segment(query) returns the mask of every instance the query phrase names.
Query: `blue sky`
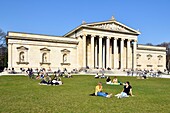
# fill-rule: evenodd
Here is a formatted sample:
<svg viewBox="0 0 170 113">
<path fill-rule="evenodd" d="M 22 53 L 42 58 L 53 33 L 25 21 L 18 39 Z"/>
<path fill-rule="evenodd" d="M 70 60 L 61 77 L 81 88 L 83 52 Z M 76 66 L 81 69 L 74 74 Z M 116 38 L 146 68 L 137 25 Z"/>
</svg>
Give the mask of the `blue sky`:
<svg viewBox="0 0 170 113">
<path fill-rule="evenodd" d="M 111 0 L 0 0 L 0 7 L 1 11 L 0 16 L 0 28 L 6 32 L 9 31 L 24 32 L 42 34 L 62 36 L 68 32 L 81 24 L 84 19 L 87 23 L 92 22 L 103 21 L 111 19 L 112 14 L 116 19 L 116 20 L 136 30 L 140 30 L 141 34 L 138 38 L 138 43 L 141 44 L 151 43 L 155 45 L 164 42 L 170 42 L 170 0 Z"/>
</svg>

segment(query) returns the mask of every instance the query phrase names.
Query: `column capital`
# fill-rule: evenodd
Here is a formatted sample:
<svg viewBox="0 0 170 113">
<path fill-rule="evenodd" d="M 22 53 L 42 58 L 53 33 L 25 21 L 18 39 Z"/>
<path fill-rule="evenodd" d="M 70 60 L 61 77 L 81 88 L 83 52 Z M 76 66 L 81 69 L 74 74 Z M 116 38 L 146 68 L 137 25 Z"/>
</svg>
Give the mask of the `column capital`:
<svg viewBox="0 0 170 113">
<path fill-rule="evenodd" d="M 109 36 L 107 36 L 107 39 L 111 39 L 111 37 Z"/>
<path fill-rule="evenodd" d="M 84 34 L 80 35 L 81 37 L 86 36 L 88 35 L 86 33 L 82 33 Z"/>
<path fill-rule="evenodd" d="M 135 40 L 132 41 L 137 42 L 136 38 Z"/>
<path fill-rule="evenodd" d="M 103 38 L 105 36 L 99 36 L 99 38 Z"/>
<path fill-rule="evenodd" d="M 115 40 L 118 40 L 118 38 L 116 37 L 112 38 Z"/>
<path fill-rule="evenodd" d="M 81 37 L 82 38 L 88 36 L 85 34 L 83 34 L 77 37 Z"/>
<path fill-rule="evenodd" d="M 128 42 L 132 41 L 132 39 L 127 39 Z"/>
<path fill-rule="evenodd" d="M 93 34 L 89 35 L 92 37 L 96 37 L 97 36 Z"/>
<path fill-rule="evenodd" d="M 120 38 L 121 41 L 124 41 L 126 39 L 124 38 Z"/>
</svg>

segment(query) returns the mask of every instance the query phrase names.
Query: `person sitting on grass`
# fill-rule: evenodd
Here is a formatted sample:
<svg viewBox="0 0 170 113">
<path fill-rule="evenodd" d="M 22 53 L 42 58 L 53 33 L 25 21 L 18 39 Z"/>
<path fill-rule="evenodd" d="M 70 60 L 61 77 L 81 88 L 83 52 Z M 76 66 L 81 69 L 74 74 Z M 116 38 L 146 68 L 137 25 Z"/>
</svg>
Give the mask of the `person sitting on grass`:
<svg viewBox="0 0 170 113">
<path fill-rule="evenodd" d="M 101 91 L 103 90 L 102 86 L 102 83 L 100 81 L 97 86 L 95 88 L 95 94 L 96 96 L 100 96 L 108 98 L 111 98 L 112 96 L 112 94 L 109 94 Z"/>
<path fill-rule="evenodd" d="M 121 93 L 116 95 L 115 96 L 120 99 L 121 98 L 130 97 L 128 96 L 133 96 L 132 91 L 132 86 L 131 86 L 129 81 L 128 80 L 125 84 L 125 85 Z"/>
<path fill-rule="evenodd" d="M 48 76 L 48 80 L 47 84 L 50 85 L 52 85 L 52 80 L 51 76 Z"/>
<path fill-rule="evenodd" d="M 47 85 L 48 81 L 47 83 L 47 80 L 45 75 L 44 78 L 42 80 L 39 84 L 42 85 Z"/>
<path fill-rule="evenodd" d="M 138 76 L 137 79 L 149 79 L 145 76 L 147 75 L 142 75 L 144 76 Z"/>
<path fill-rule="evenodd" d="M 106 80 L 106 84 L 111 84 L 111 79 L 109 75 Z"/>
<path fill-rule="evenodd" d="M 115 76 L 112 82 L 113 84 L 118 85 L 125 85 L 125 84 L 119 81 L 116 76 Z"/>
<path fill-rule="evenodd" d="M 99 78 L 99 77 L 98 73 L 97 73 L 94 78 Z"/>
<path fill-rule="evenodd" d="M 56 78 L 55 76 L 51 83 L 51 85 L 62 85 L 64 83 L 62 82 L 60 77 L 56 76 Z"/>
<path fill-rule="evenodd" d="M 105 76 L 103 72 L 100 78 L 105 78 Z"/>
<path fill-rule="evenodd" d="M 71 73 L 68 73 L 68 78 L 72 78 L 72 77 Z"/>
<path fill-rule="evenodd" d="M 72 78 L 72 77 L 71 73 L 69 73 L 65 76 L 63 77 L 67 78 Z"/>
<path fill-rule="evenodd" d="M 116 76 L 115 76 L 112 82 L 113 83 L 118 83 L 118 80 Z"/>
<path fill-rule="evenodd" d="M 119 81 L 118 80 L 116 76 L 115 76 L 113 80 L 109 82 L 107 82 L 108 78 L 107 80 L 106 78 L 106 84 L 115 85 L 123 85 L 125 83 L 122 83 Z"/>
</svg>

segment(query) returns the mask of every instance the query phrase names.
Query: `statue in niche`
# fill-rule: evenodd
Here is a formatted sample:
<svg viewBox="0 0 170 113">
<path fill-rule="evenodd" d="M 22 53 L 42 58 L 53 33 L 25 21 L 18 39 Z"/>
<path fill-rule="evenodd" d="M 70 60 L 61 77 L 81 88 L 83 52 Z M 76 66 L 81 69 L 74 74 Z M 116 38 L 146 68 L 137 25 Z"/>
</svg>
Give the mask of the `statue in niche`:
<svg viewBox="0 0 170 113">
<path fill-rule="evenodd" d="M 63 57 L 63 62 L 66 63 L 67 61 L 67 57 L 66 53 Z"/>
<path fill-rule="evenodd" d="M 21 54 L 20 52 L 20 61 L 23 62 L 24 62 L 25 58 L 23 51 Z"/>
<path fill-rule="evenodd" d="M 43 55 L 43 62 L 47 62 L 47 54 L 45 52 Z"/>
</svg>

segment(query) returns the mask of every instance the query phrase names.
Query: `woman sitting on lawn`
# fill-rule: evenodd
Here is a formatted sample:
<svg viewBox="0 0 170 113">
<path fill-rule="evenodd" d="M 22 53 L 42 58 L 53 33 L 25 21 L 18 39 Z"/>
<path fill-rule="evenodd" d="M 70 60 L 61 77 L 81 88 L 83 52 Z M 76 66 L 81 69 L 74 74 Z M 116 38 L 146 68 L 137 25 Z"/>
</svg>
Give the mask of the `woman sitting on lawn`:
<svg viewBox="0 0 170 113">
<path fill-rule="evenodd" d="M 102 87 L 102 83 L 100 81 L 97 86 L 95 88 L 95 94 L 96 96 L 100 96 L 104 97 L 111 98 L 112 94 L 109 94 L 101 91 L 103 90 Z"/>
<path fill-rule="evenodd" d="M 115 76 L 112 82 L 113 83 L 118 83 L 118 80 L 116 76 Z"/>
<path fill-rule="evenodd" d="M 125 85 L 121 93 L 116 95 L 114 95 L 118 98 L 122 98 L 126 97 L 133 96 L 132 93 L 132 87 L 128 81 L 125 83 Z"/>
</svg>

